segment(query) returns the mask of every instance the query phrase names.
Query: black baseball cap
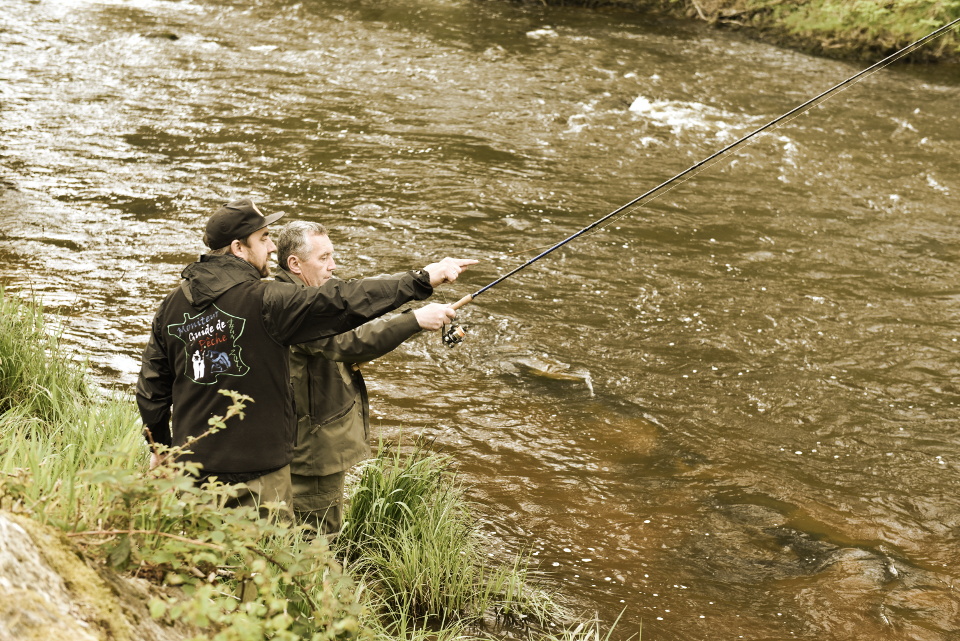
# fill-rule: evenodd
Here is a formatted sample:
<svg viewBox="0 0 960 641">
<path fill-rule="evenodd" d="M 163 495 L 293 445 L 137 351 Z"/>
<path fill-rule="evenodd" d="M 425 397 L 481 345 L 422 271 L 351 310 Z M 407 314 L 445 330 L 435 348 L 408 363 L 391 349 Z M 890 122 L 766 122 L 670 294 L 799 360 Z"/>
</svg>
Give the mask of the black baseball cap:
<svg viewBox="0 0 960 641">
<path fill-rule="evenodd" d="M 228 246 L 233 240 L 245 238 L 254 232 L 271 224 L 283 216 L 284 212 L 275 213 L 265 217 L 252 200 L 248 198 L 243 198 L 223 204 L 208 220 L 203 241 L 210 249 L 217 249 Z"/>
</svg>

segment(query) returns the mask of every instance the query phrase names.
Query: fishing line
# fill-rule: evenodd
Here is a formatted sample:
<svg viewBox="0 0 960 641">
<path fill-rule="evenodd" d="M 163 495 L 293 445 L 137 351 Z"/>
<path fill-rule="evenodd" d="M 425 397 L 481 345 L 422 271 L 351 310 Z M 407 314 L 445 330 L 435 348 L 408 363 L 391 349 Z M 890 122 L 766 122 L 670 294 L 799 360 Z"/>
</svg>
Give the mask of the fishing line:
<svg viewBox="0 0 960 641">
<path fill-rule="evenodd" d="M 656 198 L 700 173 L 731 152 L 753 142 L 755 137 L 768 130 L 789 122 L 823 102 L 950 31 L 960 23 L 958 18 L 848 78 L 774 119 L 644 193 L 555 244 L 471 294 L 467 294 L 452 305 L 455 310 L 470 302 L 478 296 L 575 239 L 610 222 L 626 215 L 630 210 Z M 453 323 L 443 337 L 444 343 L 452 347 L 463 340 L 463 329 Z"/>
</svg>

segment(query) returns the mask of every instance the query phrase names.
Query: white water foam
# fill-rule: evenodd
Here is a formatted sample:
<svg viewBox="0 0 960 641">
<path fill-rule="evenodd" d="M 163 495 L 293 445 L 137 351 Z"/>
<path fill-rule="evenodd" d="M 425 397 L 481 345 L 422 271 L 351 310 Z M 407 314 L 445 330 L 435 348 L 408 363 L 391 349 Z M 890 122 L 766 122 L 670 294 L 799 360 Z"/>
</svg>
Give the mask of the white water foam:
<svg viewBox="0 0 960 641">
<path fill-rule="evenodd" d="M 697 102 L 690 102 L 663 100 L 652 100 L 642 95 L 635 98 L 629 108 L 629 111 L 657 125 L 668 127 L 674 135 L 679 134 L 687 130 L 706 131 L 713 131 L 719 136 L 732 133 L 748 126 L 759 119 L 726 111 Z"/>
</svg>

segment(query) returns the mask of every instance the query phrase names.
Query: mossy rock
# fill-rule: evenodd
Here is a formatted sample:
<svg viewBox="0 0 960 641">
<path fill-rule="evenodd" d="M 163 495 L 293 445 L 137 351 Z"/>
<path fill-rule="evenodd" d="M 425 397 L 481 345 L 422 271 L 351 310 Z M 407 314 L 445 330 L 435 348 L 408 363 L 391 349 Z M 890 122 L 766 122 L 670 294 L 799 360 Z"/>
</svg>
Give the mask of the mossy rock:
<svg viewBox="0 0 960 641">
<path fill-rule="evenodd" d="M 156 621 L 150 616 L 147 605 L 151 597 L 157 595 L 159 588 L 144 581 L 122 577 L 105 568 L 91 565 L 63 533 L 25 517 L 0 511 L 0 641 L 44 641 L 57 638 L 81 641 L 179 641 L 198 633 L 179 624 L 169 625 Z"/>
</svg>

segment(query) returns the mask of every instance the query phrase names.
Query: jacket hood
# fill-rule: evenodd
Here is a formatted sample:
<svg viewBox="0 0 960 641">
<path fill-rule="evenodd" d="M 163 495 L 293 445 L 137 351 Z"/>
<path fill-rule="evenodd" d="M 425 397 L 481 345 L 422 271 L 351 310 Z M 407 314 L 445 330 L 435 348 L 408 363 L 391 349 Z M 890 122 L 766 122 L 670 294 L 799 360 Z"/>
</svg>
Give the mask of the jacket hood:
<svg viewBox="0 0 960 641">
<path fill-rule="evenodd" d="M 216 300 L 225 292 L 242 282 L 251 281 L 259 281 L 261 277 L 259 272 L 253 265 L 242 259 L 232 255 L 202 255 L 198 262 L 189 264 L 181 273 L 181 277 L 185 280 L 191 304 L 196 307 L 204 307 Z"/>
</svg>

